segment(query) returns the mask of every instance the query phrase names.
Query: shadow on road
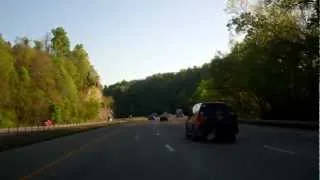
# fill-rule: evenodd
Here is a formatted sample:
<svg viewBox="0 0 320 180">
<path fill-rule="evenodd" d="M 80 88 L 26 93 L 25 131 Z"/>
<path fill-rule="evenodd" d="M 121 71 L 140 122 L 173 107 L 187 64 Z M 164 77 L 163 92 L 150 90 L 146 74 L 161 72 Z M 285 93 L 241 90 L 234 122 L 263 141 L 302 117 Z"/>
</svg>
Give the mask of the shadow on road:
<svg viewBox="0 0 320 180">
<path fill-rule="evenodd" d="M 184 138 L 186 137 L 181 137 L 180 140 L 183 144 L 195 144 L 195 145 L 197 144 L 203 146 L 213 146 L 217 145 L 226 146 L 232 146 L 236 145 L 240 143 L 238 139 L 236 142 L 229 142 L 221 140 L 207 141 L 202 140 L 196 141 L 194 141 L 190 139 Z M 241 142 L 241 139 L 240 140 Z"/>
</svg>

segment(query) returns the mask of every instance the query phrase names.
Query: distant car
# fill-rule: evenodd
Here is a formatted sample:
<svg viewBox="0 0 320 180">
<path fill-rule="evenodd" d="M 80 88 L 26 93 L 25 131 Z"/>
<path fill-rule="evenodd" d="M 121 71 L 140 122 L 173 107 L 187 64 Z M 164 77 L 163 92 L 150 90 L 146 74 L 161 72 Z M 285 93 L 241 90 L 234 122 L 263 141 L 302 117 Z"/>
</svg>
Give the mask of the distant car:
<svg viewBox="0 0 320 180">
<path fill-rule="evenodd" d="M 185 134 L 187 138 L 191 138 L 193 140 L 206 140 L 210 141 L 215 140 L 227 140 L 231 142 L 236 142 L 236 136 L 239 132 L 236 112 L 233 112 L 229 106 L 222 102 L 210 102 L 208 103 L 199 103 L 194 105 L 192 109 L 192 113 L 189 117 L 185 124 Z"/>
<path fill-rule="evenodd" d="M 52 120 L 45 120 L 41 122 L 41 126 L 52 126 L 54 124 Z"/>
<path fill-rule="evenodd" d="M 161 121 L 168 121 L 169 117 L 169 114 L 165 112 L 162 114 L 161 113 L 160 120 Z"/>
<path fill-rule="evenodd" d="M 176 116 L 177 118 L 184 117 L 184 115 L 182 109 L 177 109 L 176 112 Z"/>
<path fill-rule="evenodd" d="M 148 120 L 155 120 L 154 116 L 153 115 L 149 115 L 148 118 Z"/>
<path fill-rule="evenodd" d="M 147 119 L 152 120 L 156 120 L 157 118 L 157 113 L 153 113 L 147 117 L 149 118 Z"/>
</svg>

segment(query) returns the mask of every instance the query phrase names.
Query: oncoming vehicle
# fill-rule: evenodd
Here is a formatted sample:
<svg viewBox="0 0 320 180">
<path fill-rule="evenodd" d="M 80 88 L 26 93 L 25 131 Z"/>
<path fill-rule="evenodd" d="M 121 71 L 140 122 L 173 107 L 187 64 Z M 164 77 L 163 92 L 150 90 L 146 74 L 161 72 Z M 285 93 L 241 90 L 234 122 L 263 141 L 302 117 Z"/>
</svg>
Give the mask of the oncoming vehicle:
<svg viewBox="0 0 320 180">
<path fill-rule="evenodd" d="M 237 119 L 237 115 L 233 112 L 229 106 L 222 102 L 209 102 L 207 103 L 199 103 L 194 105 L 192 109 L 192 114 L 186 122 L 185 127 L 185 133 L 187 138 L 191 138 L 193 140 L 226 140 L 232 142 L 236 142 L 236 136 L 239 132 Z"/>
</svg>

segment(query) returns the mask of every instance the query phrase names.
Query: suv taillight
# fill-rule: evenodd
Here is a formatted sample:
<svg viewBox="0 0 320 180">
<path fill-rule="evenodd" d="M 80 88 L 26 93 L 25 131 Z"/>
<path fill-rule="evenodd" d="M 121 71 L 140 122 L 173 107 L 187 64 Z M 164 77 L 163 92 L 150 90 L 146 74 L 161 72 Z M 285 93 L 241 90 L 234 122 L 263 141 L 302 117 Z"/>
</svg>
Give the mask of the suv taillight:
<svg viewBox="0 0 320 180">
<path fill-rule="evenodd" d="M 199 124 L 203 123 L 206 119 L 206 118 L 207 117 L 203 116 L 203 112 L 199 112 L 196 119 L 196 123 Z"/>
</svg>

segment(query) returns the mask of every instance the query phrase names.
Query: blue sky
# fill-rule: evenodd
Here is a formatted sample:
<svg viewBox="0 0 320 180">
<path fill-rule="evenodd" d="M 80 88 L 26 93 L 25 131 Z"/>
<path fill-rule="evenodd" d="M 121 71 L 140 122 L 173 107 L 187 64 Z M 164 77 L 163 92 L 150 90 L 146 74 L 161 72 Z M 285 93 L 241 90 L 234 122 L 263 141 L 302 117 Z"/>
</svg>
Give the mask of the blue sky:
<svg viewBox="0 0 320 180">
<path fill-rule="evenodd" d="M 109 85 L 118 81 L 124 80 L 141 79 L 154 73 L 167 72 L 175 72 L 181 69 L 209 62 L 219 50 L 223 52 L 227 51 L 229 36 L 226 25 L 229 18 L 224 11 L 226 7 L 226 0 L 101 0 L 27 0 L 1 0 L 0 17 L 1 26 L 0 31 L 7 40 L 14 41 L 17 36 L 26 36 L 32 39 L 41 39 L 45 33 L 58 26 L 64 27 L 67 32 L 72 44 L 83 43 L 89 54 L 91 62 L 100 75 L 103 84 Z"/>
</svg>

